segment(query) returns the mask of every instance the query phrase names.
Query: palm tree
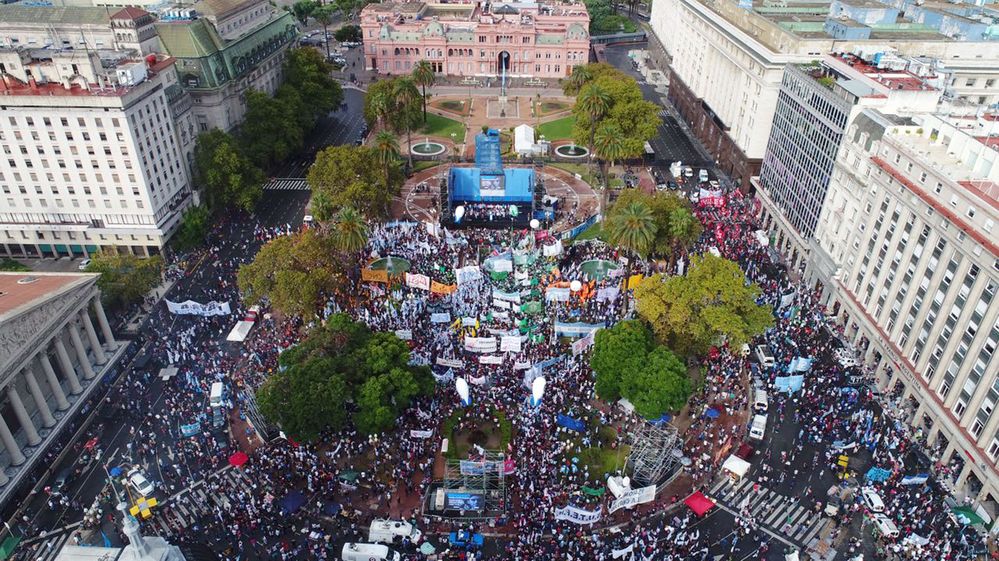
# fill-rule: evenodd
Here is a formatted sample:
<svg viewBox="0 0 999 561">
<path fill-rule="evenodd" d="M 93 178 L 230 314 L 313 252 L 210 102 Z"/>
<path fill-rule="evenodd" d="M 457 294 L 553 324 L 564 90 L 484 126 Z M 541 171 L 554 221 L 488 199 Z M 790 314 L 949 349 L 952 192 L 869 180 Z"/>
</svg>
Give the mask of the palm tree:
<svg viewBox="0 0 999 561">
<path fill-rule="evenodd" d="M 636 259 L 647 256 L 652 247 L 658 227 L 651 209 L 645 203 L 636 201 L 621 209 L 617 209 L 607 220 L 607 230 L 609 241 L 614 245 L 631 254 L 629 255 L 624 284 L 623 313 L 627 313 L 628 305 L 628 284 L 632 275 L 633 264 Z"/>
<path fill-rule="evenodd" d="M 584 65 L 574 66 L 569 79 L 568 77 L 566 92 L 579 92 L 583 85 L 584 85 L 592 79 L 592 73 L 588 67 Z"/>
<path fill-rule="evenodd" d="M 388 186 L 390 182 L 390 164 L 399 157 L 399 145 L 397 137 L 388 130 L 381 130 L 376 135 L 374 139 L 374 145 L 379 161 L 383 167 L 385 179 L 385 185 Z"/>
<path fill-rule="evenodd" d="M 314 194 L 310 205 L 311 211 L 316 221 L 321 224 L 331 219 L 334 214 L 334 206 L 327 192 L 323 190 L 317 190 Z"/>
<path fill-rule="evenodd" d="M 332 243 L 339 251 L 350 254 L 359 252 L 365 247 L 368 237 L 368 226 L 364 218 L 358 211 L 351 207 L 342 207 L 337 215 L 332 231 Z"/>
<path fill-rule="evenodd" d="M 420 115 L 413 113 L 414 104 L 419 107 L 422 97 L 414 81 L 406 76 L 395 80 L 393 91 L 395 110 L 392 119 L 395 123 L 397 132 L 405 132 L 407 139 L 407 155 L 410 168 L 412 167 L 411 133 Z"/>
<path fill-rule="evenodd" d="M 610 95 L 597 84 L 589 83 L 582 88 L 576 100 L 577 107 L 590 119 L 590 130 L 588 147 L 590 151 L 589 157 L 592 163 L 594 149 L 594 140 L 596 128 L 599 120 L 606 115 L 610 108 L 611 102 Z"/>
<path fill-rule="evenodd" d="M 420 60 L 414 67 L 412 73 L 412 78 L 415 83 L 421 87 L 423 99 L 423 122 L 427 123 L 427 97 L 426 88 L 433 86 L 436 80 L 436 76 L 430 62 L 426 60 Z"/>
<path fill-rule="evenodd" d="M 373 91 L 366 95 L 370 100 L 370 108 L 377 122 L 380 127 L 388 127 L 389 117 L 393 114 L 395 101 L 392 98 L 392 92 L 382 88 L 374 89 L 373 87 Z"/>
<path fill-rule="evenodd" d="M 324 35 L 324 40 L 327 57 L 327 61 L 330 57 L 328 26 L 333 23 L 335 8 L 329 4 L 318 8 L 313 11 L 312 15 L 317 21 L 323 25 Z"/>
<path fill-rule="evenodd" d="M 686 208 L 675 208 L 669 213 L 668 220 L 668 226 L 672 257 L 671 261 L 675 264 L 681 250 L 693 240 L 690 240 L 692 228 L 697 220 L 691 212 Z"/>
<path fill-rule="evenodd" d="M 605 162 L 609 161 L 611 169 L 616 161 L 625 157 L 625 147 L 620 130 L 617 126 L 611 123 L 603 123 L 596 132 L 594 138 L 594 146 L 598 159 L 598 165 L 601 161 Z M 607 174 L 601 166 L 601 172 L 604 178 L 601 201 L 601 213 L 607 205 L 606 199 L 608 192 L 606 181 Z"/>
</svg>

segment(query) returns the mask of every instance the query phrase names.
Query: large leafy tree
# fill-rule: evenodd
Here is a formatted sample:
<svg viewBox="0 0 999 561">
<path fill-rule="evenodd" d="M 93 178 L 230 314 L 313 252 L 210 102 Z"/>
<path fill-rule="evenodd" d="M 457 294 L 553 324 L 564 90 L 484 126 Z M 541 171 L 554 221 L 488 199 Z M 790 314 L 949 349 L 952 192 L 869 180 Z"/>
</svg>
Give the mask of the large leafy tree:
<svg viewBox="0 0 999 561">
<path fill-rule="evenodd" d="M 595 390 L 598 397 L 607 401 L 615 401 L 621 397 L 622 380 L 631 372 L 641 368 L 642 362 L 653 346 L 652 334 L 644 324 L 637 320 L 626 320 L 617 323 L 611 328 L 598 330 L 595 336 L 594 348 L 590 358 L 590 365 L 595 375 Z"/>
<path fill-rule="evenodd" d="M 607 401 L 615 401 L 623 396 L 635 406 L 638 413 L 647 418 L 657 418 L 667 411 L 680 409 L 691 393 L 691 386 L 683 363 L 666 347 L 655 344 L 651 332 L 643 322 L 636 320 L 625 320 L 610 328 L 598 331 L 590 362 L 595 375 L 597 397 Z"/>
<path fill-rule="evenodd" d="M 426 60 L 420 60 L 414 67 L 412 73 L 412 78 L 415 84 L 420 86 L 422 95 L 423 117 L 423 122 L 427 123 L 427 102 L 428 98 L 426 88 L 434 85 L 436 78 L 433 68 L 430 62 Z"/>
<path fill-rule="evenodd" d="M 685 404 L 691 393 L 691 386 L 684 363 L 665 346 L 658 346 L 644 357 L 640 367 L 628 373 L 622 380 L 621 392 L 635 407 L 636 413 L 648 419 L 656 419 L 666 412 L 679 410 Z"/>
<path fill-rule="evenodd" d="M 348 206 L 356 209 L 371 219 L 386 216 L 392 197 L 398 194 L 403 181 L 403 176 L 397 162 L 389 162 L 388 184 L 385 180 L 384 166 L 375 149 L 367 147 L 343 146 L 327 147 L 318 154 L 315 163 L 311 166 L 306 179 L 314 194 L 324 192 L 335 209 Z"/>
<path fill-rule="evenodd" d="M 339 82 L 331 77 L 332 66 L 316 50 L 309 48 L 290 49 L 287 56 L 284 67 L 285 77 L 285 85 L 294 89 L 305 102 L 304 112 L 310 116 L 309 126 L 313 125 L 318 118 L 326 115 L 343 102 L 344 94 Z"/>
<path fill-rule="evenodd" d="M 334 38 L 340 42 L 361 42 L 363 38 L 360 26 L 353 24 L 349 24 L 341 27 L 334 32 Z"/>
<path fill-rule="evenodd" d="M 270 379 L 258 392 L 258 400 L 263 414 L 281 426 L 284 431 L 298 438 L 313 441 L 323 430 L 343 428 L 350 419 L 362 433 L 371 434 L 388 430 L 417 397 L 428 395 L 433 392 L 434 382 L 427 368 L 409 366 L 409 348 L 392 333 L 372 333 L 363 323 L 353 321 L 345 315 L 338 314 L 330 317 L 325 325 L 312 331 L 302 343 L 282 354 L 280 361 L 284 370 Z M 355 407 L 344 406 L 352 401 Z"/>
<path fill-rule="evenodd" d="M 304 140 L 303 116 L 308 116 L 300 97 L 294 90 L 288 89 L 282 97 L 270 97 L 265 92 L 251 91 L 246 94 L 247 110 L 240 134 L 247 154 L 260 168 L 268 169 L 302 148 Z"/>
<path fill-rule="evenodd" d="M 614 125 L 620 133 L 622 148 L 622 157 L 639 157 L 644 151 L 644 143 L 656 136 L 661 121 L 659 116 L 660 108 L 655 104 L 644 100 L 636 80 L 605 62 L 576 67 L 573 73 L 563 86 L 566 95 L 578 95 L 573 111 L 575 118 L 573 137 L 578 144 L 593 148 L 593 140 L 598 127 L 605 124 Z M 601 92 L 607 103 L 599 103 L 587 90 Z"/>
<path fill-rule="evenodd" d="M 101 274 L 96 282 L 108 307 L 125 307 L 139 301 L 160 282 L 163 263 L 161 256 L 142 258 L 133 255 L 107 252 L 99 252 L 91 257 L 91 261 L 87 267 L 85 272 Z"/>
<path fill-rule="evenodd" d="M 197 139 L 194 152 L 194 168 L 197 182 L 203 189 L 206 201 L 213 212 L 233 207 L 247 211 L 251 211 L 261 196 L 264 177 L 262 171 L 249 161 L 233 138 L 222 130 L 214 129 L 200 134 Z"/>
<path fill-rule="evenodd" d="M 237 282 L 247 304 L 256 304 L 267 298 L 275 309 L 289 315 L 311 316 L 345 283 L 343 264 L 329 237 L 317 229 L 309 229 L 294 235 L 277 237 L 263 246 L 251 262 L 240 267 L 237 276 Z"/>
<path fill-rule="evenodd" d="M 734 348 L 739 348 L 773 324 L 772 309 L 755 302 L 761 291 L 756 284 L 747 284 L 745 276 L 736 263 L 710 254 L 692 258 L 686 276 L 670 276 L 654 275 L 643 280 L 635 290 L 638 314 L 649 323 L 658 338 L 681 353 L 698 354 L 705 352 L 710 346 L 726 341 Z"/>
<path fill-rule="evenodd" d="M 211 226 L 211 213 L 209 208 L 205 205 L 201 205 L 191 207 L 185 211 L 177 232 L 174 237 L 174 240 L 178 249 L 186 250 L 203 244 Z"/>
<path fill-rule="evenodd" d="M 300 23 L 303 26 L 307 25 L 308 19 L 314 12 L 318 6 L 318 4 L 312 0 L 298 0 L 288 9 Z"/>
</svg>

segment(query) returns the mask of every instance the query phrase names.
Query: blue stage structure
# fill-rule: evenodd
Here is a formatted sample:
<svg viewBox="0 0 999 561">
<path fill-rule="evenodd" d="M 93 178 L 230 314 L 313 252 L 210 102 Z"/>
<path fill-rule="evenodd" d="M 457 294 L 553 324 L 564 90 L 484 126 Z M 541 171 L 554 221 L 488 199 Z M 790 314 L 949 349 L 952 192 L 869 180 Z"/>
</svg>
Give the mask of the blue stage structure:
<svg viewBox="0 0 999 561">
<path fill-rule="evenodd" d="M 476 136 L 475 167 L 452 167 L 449 172 L 446 185 L 448 206 L 442 217 L 446 225 L 461 226 L 492 227 L 524 226 L 532 217 L 540 195 L 536 172 L 530 168 L 504 168 L 501 155 L 500 132 L 494 129 L 488 129 Z"/>
</svg>

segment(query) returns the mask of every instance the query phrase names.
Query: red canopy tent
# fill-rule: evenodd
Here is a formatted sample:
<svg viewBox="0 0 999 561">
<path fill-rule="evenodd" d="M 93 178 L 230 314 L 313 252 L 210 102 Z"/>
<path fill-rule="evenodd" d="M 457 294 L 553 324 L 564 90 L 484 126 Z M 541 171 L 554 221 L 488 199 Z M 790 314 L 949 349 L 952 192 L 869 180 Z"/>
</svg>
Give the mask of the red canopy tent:
<svg viewBox="0 0 999 561">
<path fill-rule="evenodd" d="M 707 497 L 699 491 L 693 493 L 684 500 L 684 503 L 699 517 L 704 515 L 715 506 L 715 502 Z"/>
<path fill-rule="evenodd" d="M 238 451 L 229 457 L 229 463 L 235 467 L 239 467 L 247 463 L 249 459 L 248 455 L 241 451 Z"/>
</svg>

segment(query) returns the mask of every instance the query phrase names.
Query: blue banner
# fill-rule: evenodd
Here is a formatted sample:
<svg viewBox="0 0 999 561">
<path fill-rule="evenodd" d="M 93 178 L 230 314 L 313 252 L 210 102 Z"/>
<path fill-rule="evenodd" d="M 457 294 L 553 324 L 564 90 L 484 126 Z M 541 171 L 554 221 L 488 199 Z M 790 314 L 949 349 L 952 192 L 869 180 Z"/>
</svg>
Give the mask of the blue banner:
<svg viewBox="0 0 999 561">
<path fill-rule="evenodd" d="M 905 476 L 901 479 L 900 484 L 903 485 L 914 485 L 926 483 L 928 480 L 928 473 L 916 474 L 918 475 Z"/>
<path fill-rule="evenodd" d="M 554 328 L 555 336 L 579 337 L 587 335 L 591 332 L 605 327 L 605 323 L 598 323 L 590 324 L 582 322 L 569 323 L 567 322 L 556 322 Z"/>
<path fill-rule="evenodd" d="M 775 378 L 775 386 L 779 392 L 783 392 L 792 393 L 800 391 L 803 385 L 803 376 L 799 375 L 794 376 L 783 376 Z"/>
<path fill-rule="evenodd" d="M 870 469 L 865 476 L 865 479 L 872 482 L 882 482 L 887 480 L 891 475 L 891 471 L 886 469 L 880 468 L 874 468 Z"/>
<path fill-rule="evenodd" d="M 812 358 L 808 358 L 796 357 L 790 363 L 787 368 L 787 372 L 791 373 L 794 372 L 805 372 L 811 369 L 812 363 L 813 362 Z"/>
<path fill-rule="evenodd" d="M 579 432 L 583 432 L 585 429 L 585 423 L 582 421 L 562 414 L 557 415 L 557 424 L 566 428 Z"/>
<path fill-rule="evenodd" d="M 184 437 L 191 437 L 196 435 L 201 432 L 201 427 L 200 422 L 197 422 L 186 425 L 181 425 L 180 428 L 181 432 Z"/>
</svg>

